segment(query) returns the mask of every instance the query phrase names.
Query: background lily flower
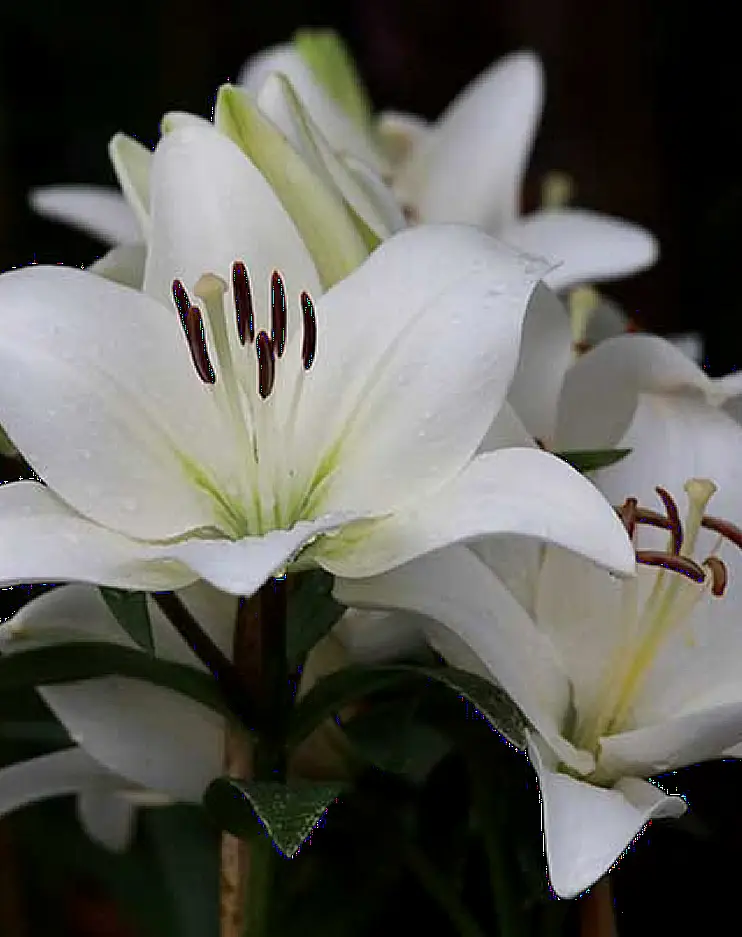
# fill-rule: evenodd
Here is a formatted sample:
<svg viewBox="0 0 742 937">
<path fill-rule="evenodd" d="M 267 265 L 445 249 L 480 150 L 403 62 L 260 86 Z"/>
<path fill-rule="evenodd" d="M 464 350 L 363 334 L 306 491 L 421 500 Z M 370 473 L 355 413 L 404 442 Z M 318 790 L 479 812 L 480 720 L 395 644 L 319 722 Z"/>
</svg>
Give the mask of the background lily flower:
<svg viewBox="0 0 742 937">
<path fill-rule="evenodd" d="M 599 343 L 629 331 L 629 320 L 615 304 L 588 286 L 571 291 L 565 303 L 544 285 L 539 285 L 531 300 L 524 323 L 520 358 L 508 399 L 530 433 L 548 448 L 569 448 L 575 446 L 563 441 L 558 447 L 556 437 L 557 412 L 566 375 L 575 362 Z M 687 358 L 700 365 L 702 354 L 701 338 L 690 333 L 660 340 L 656 347 L 663 349 L 668 341 Z M 582 397 L 573 393 L 570 398 L 576 406 L 585 409 L 594 405 L 588 391 L 581 386 Z M 616 354 L 631 355 L 637 346 L 632 341 L 616 346 Z M 667 380 L 653 375 L 653 368 L 648 363 L 645 379 L 650 382 L 656 378 L 660 381 L 657 386 L 668 387 Z M 601 448 L 598 439 L 590 443 L 586 441 L 590 433 L 581 435 L 584 448 Z M 680 365 L 682 373 L 701 373 L 699 368 L 689 370 Z M 600 367 L 591 370 L 591 374 L 598 374 Z"/>
<path fill-rule="evenodd" d="M 558 450 L 586 448 L 631 448 L 631 453 L 619 463 L 595 473 L 592 478 L 613 504 L 620 504 L 630 494 L 649 504 L 658 484 L 673 492 L 680 491 L 689 476 L 710 477 L 719 489 L 714 499 L 714 510 L 738 524 L 742 523 L 742 461 L 742 429 L 736 418 L 742 393 L 742 371 L 713 379 L 669 341 L 657 336 L 639 333 L 609 338 L 582 356 L 567 373 L 559 401 L 554 444 Z"/>
<path fill-rule="evenodd" d="M 0 769 L 0 815 L 42 799 L 73 794 L 77 796 L 78 813 L 87 833 L 110 849 L 121 850 L 129 845 L 138 808 L 162 806 L 178 801 L 199 803 L 209 783 L 224 772 L 225 718 L 194 701 L 166 688 L 123 677 L 109 677 L 39 688 L 41 695 L 76 744 L 72 747 Z M 138 647 L 117 622 L 96 588 L 76 584 L 55 589 L 32 601 L 0 628 L 0 651 L 5 654 L 78 641 L 106 642 L 134 649 Z M 232 658 L 237 599 L 199 582 L 179 593 L 186 607 L 226 656 Z M 289 767 L 292 774 L 304 777 L 341 777 L 345 766 L 337 751 L 339 728 L 331 722 L 318 728 L 296 751 Z M 147 600 L 156 658 L 205 669 L 152 599 Z M 349 654 L 338 640 L 319 642 L 305 663 L 298 693 L 302 696 L 318 677 L 350 661 Z"/>
<path fill-rule="evenodd" d="M 448 661 L 499 683 L 519 706 L 530 723 L 528 754 L 538 774 L 542 803 L 545 850 L 552 888 L 562 897 L 575 897 L 608 871 L 651 818 L 679 815 L 687 808 L 683 799 L 644 779 L 699 761 L 733 755 L 742 738 L 742 682 L 739 677 L 740 635 L 738 625 L 741 592 L 732 579 L 729 599 L 716 596 L 725 588 L 720 544 L 709 561 L 695 551 L 697 534 L 713 485 L 695 479 L 688 484 L 689 507 L 683 531 L 672 530 L 676 552 L 668 545 L 668 566 L 680 569 L 640 566 L 638 578 L 620 582 L 584 560 L 558 548 L 548 548 L 529 589 L 521 571 L 496 561 L 490 566 L 466 547 L 450 547 L 378 577 L 361 581 L 339 580 L 334 591 L 341 601 L 360 607 L 400 609 L 417 615 L 414 625 Z M 700 571 L 700 582 L 686 577 L 692 567 Z"/>
<path fill-rule="evenodd" d="M 308 36 L 297 45 L 283 44 L 264 51 L 246 63 L 237 81 L 255 94 L 271 72 L 279 72 L 289 79 L 314 122 L 338 153 L 366 162 L 376 171 L 388 174 L 398 198 L 412 219 L 422 222 L 458 222 L 476 225 L 531 253 L 546 257 L 555 265 L 544 279 L 554 289 L 617 278 L 650 267 L 657 259 L 657 243 L 650 233 L 636 225 L 588 211 L 575 209 L 545 209 L 520 218 L 520 193 L 542 107 L 543 75 L 540 61 L 530 52 L 517 52 L 493 64 L 461 92 L 432 125 L 412 114 L 382 113 L 375 124 L 350 117 L 325 89 L 307 60 Z M 266 101 L 266 113 L 273 114 Z"/>
<path fill-rule="evenodd" d="M 49 488 L 28 481 L 0 487 L 0 582 L 78 580 L 148 590 L 178 588 L 202 577 L 228 592 L 248 595 L 312 544 L 304 558 L 349 576 L 372 574 L 448 543 L 502 530 L 547 537 L 579 548 L 621 571 L 631 567 L 628 546 L 617 530 L 600 522 L 610 512 L 588 483 L 558 460 L 527 450 L 473 455 L 502 404 L 516 365 L 524 307 L 543 267 L 470 228 L 428 227 L 403 232 L 385 243 L 358 270 L 324 295 L 311 256 L 266 180 L 223 135 L 206 124 L 175 130 L 159 143 L 150 183 L 152 232 L 143 293 L 77 270 L 34 267 L 0 276 L 0 356 L 6 376 L 0 388 L 0 424 Z"/>
<path fill-rule="evenodd" d="M 245 92 L 227 85 L 220 89 L 214 111 L 214 125 L 237 144 L 270 185 L 297 227 L 313 259 L 324 287 L 330 286 L 356 268 L 383 237 L 404 226 L 400 211 L 380 181 L 367 172 L 358 181 L 339 164 L 295 96 L 274 75 L 261 92 L 280 104 L 281 129 L 261 113 L 258 101 Z M 109 155 L 122 192 L 101 187 L 65 186 L 40 189 L 30 193 L 33 208 L 54 220 L 65 221 L 115 247 L 90 267 L 93 272 L 140 289 L 144 275 L 144 244 L 151 240 L 150 183 L 153 153 L 133 138 L 118 132 L 109 143 Z M 165 114 L 161 124 L 163 134 L 187 125 L 210 124 L 202 118 L 181 111 Z"/>
</svg>

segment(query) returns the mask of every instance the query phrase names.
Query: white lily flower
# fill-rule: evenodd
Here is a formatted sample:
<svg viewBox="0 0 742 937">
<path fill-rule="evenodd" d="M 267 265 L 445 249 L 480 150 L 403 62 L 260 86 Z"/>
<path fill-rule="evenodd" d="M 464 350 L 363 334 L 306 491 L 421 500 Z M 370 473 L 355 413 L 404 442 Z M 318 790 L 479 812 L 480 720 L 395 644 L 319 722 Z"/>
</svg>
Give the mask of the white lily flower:
<svg viewBox="0 0 742 937">
<path fill-rule="evenodd" d="M 341 600 L 356 605 L 400 609 L 431 616 L 423 628 L 428 638 L 449 661 L 499 681 L 521 707 L 534 728 L 528 752 L 540 776 L 545 842 L 552 884 L 558 895 L 576 895 L 607 871 L 650 818 L 681 813 L 683 802 L 644 782 L 645 778 L 706 759 L 742 755 L 742 681 L 738 678 L 742 639 L 738 626 L 742 560 L 720 534 L 740 546 L 742 514 L 742 428 L 728 411 L 739 404 L 742 375 L 711 379 L 670 342 L 652 335 L 632 334 L 607 340 L 583 356 L 568 373 L 560 405 L 559 448 L 632 448 L 630 456 L 592 475 L 597 485 L 617 506 L 633 495 L 645 510 L 657 502 L 656 485 L 677 496 L 688 482 L 688 513 L 683 524 L 668 499 L 663 517 L 627 506 L 626 518 L 642 550 L 638 581 L 620 582 L 562 550 L 549 548 L 542 559 L 529 542 L 499 539 L 446 550 L 374 579 L 361 582 L 339 581 L 335 591 Z M 672 529 L 669 547 L 666 532 L 652 528 L 656 524 Z M 713 517 L 706 517 L 706 506 L 713 493 Z M 712 475 L 719 486 L 701 480 Z"/>
<path fill-rule="evenodd" d="M 742 429 L 733 414 L 742 397 L 742 371 L 713 379 L 667 339 L 645 333 L 630 333 L 604 341 L 580 357 L 566 375 L 559 401 L 554 440 L 558 450 L 630 448 L 632 452 L 618 463 L 593 474 L 595 483 L 614 504 L 619 504 L 631 493 L 647 504 L 652 500 L 657 483 L 672 492 L 680 491 L 688 476 L 713 478 L 719 490 L 714 500 L 715 511 L 742 525 L 742 503 L 738 492 L 742 491 Z"/>
<path fill-rule="evenodd" d="M 547 454 L 512 450 L 473 455 L 503 402 L 515 366 L 525 304 L 543 267 L 470 228 L 428 227 L 406 231 L 384 243 L 356 272 L 322 296 L 318 275 L 299 235 L 267 183 L 231 142 L 207 124 L 175 130 L 159 143 L 151 178 L 152 233 L 143 294 L 76 269 L 32 267 L 0 276 L 0 359 L 4 360 L 0 418 L 11 439 L 48 487 L 27 481 L 0 487 L 0 582 L 80 580 L 144 590 L 173 589 L 203 578 L 228 592 L 248 595 L 304 551 L 303 560 L 349 576 L 371 575 L 450 542 L 506 531 L 554 539 L 622 572 L 632 567 L 629 549 L 591 485 Z"/>
<path fill-rule="evenodd" d="M 739 612 L 739 582 L 730 600 L 719 598 L 728 583 L 719 541 L 710 558 L 695 548 L 702 522 L 733 537 L 742 546 L 741 531 L 712 519 L 702 521 L 714 485 L 696 478 L 687 484 L 689 506 L 684 525 L 679 523 L 670 500 L 666 520 L 673 542 L 664 553 L 640 550 L 639 578 L 620 582 L 588 562 L 557 548 L 548 548 L 533 583 L 530 612 L 512 594 L 524 585 L 522 574 L 510 580 L 501 563 L 494 570 L 464 546 L 451 547 L 374 578 L 360 581 L 338 580 L 335 592 L 340 600 L 358 607 L 399 609 L 428 617 L 415 621 L 430 642 L 448 661 L 499 683 L 522 710 L 530 724 L 528 754 L 539 776 L 545 849 L 552 888 L 560 897 L 574 897 L 607 873 L 652 818 L 680 816 L 686 808 L 685 800 L 644 779 L 696 762 L 733 755 L 742 738 L 742 685 L 738 665 L 742 642 L 737 623 Z M 641 523 L 656 523 L 654 515 L 636 509 L 631 520 L 635 537 Z"/>
<path fill-rule="evenodd" d="M 558 290 L 577 284 L 613 279 L 643 270 L 656 262 L 658 247 L 653 235 L 639 226 L 587 210 L 547 208 L 521 218 L 519 209 L 522 184 L 542 107 L 544 81 L 540 61 L 530 52 L 514 53 L 493 64 L 460 93 L 432 125 L 412 114 L 382 113 L 375 124 L 352 119 L 326 91 L 305 58 L 305 49 L 286 43 L 264 51 L 245 64 L 237 82 L 255 94 L 272 72 L 287 76 L 309 114 L 338 154 L 368 163 L 376 172 L 389 174 L 395 192 L 411 217 L 422 222 L 455 222 L 473 224 L 526 251 L 548 258 L 554 265 L 544 282 Z M 275 116 L 268 101 L 263 103 L 268 116 Z"/>
<path fill-rule="evenodd" d="M 556 448 L 557 411 L 566 374 L 575 362 L 597 344 L 632 330 L 630 321 L 617 305 L 590 287 L 580 287 L 570 292 L 566 305 L 545 286 L 540 285 L 534 293 L 525 318 L 519 365 L 507 398 L 530 433 L 549 448 Z M 663 348 L 668 341 L 698 366 L 702 358 L 702 342 L 700 337 L 692 332 L 661 340 L 657 348 Z M 581 386 L 582 406 L 592 406 L 587 386 Z M 583 439 L 585 448 L 599 448 L 598 444 L 588 444 L 586 434 Z M 632 344 L 616 346 L 628 355 Z M 652 371 L 649 366 L 647 376 L 650 380 Z"/>
</svg>

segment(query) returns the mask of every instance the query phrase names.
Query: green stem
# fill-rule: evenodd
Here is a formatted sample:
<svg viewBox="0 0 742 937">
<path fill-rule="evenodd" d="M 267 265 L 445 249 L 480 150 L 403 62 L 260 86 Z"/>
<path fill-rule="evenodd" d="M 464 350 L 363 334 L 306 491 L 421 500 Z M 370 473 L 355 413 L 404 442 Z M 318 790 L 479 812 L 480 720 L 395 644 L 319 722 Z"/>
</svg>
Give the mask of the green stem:
<svg viewBox="0 0 742 937">
<path fill-rule="evenodd" d="M 243 683 L 248 687 L 256 708 L 257 733 L 252 752 L 252 777 L 258 781 L 286 781 L 286 741 L 289 711 L 292 703 L 288 675 L 286 628 L 287 614 L 286 579 L 269 579 L 255 596 L 240 600 L 234 638 L 234 665 Z M 242 846 L 239 854 L 236 881 L 239 892 L 245 902 L 243 933 L 249 937 L 268 937 L 272 885 L 276 863 L 275 849 L 268 835 L 261 831 Z"/>
<path fill-rule="evenodd" d="M 441 874 L 416 845 L 408 840 L 400 840 L 399 845 L 404 851 L 407 865 L 430 896 L 441 908 L 462 937 L 485 937 L 485 933 L 449 885 L 445 877 Z"/>
<path fill-rule="evenodd" d="M 525 924 L 518 909 L 517 900 L 508 871 L 507 850 L 503 848 L 502 835 L 502 820 L 493 798 L 493 788 L 488 782 L 486 774 L 474 758 L 468 758 L 473 808 L 479 818 L 484 846 L 487 857 L 494 908 L 500 937 L 520 937 L 525 931 Z"/>
<path fill-rule="evenodd" d="M 270 904 L 276 860 L 274 847 L 267 833 L 260 831 L 247 844 L 246 876 L 245 913 L 244 932 L 245 937 L 269 937 Z"/>
</svg>

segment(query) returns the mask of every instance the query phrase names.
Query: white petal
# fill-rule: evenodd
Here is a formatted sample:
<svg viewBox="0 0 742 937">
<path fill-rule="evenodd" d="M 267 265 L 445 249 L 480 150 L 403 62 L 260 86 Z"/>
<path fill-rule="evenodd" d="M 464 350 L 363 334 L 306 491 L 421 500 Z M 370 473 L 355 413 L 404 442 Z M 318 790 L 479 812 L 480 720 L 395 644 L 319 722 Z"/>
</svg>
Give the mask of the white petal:
<svg viewBox="0 0 742 937">
<path fill-rule="evenodd" d="M 256 592 L 271 575 L 279 574 L 303 548 L 314 541 L 322 534 L 336 529 L 348 521 L 344 515 L 337 514 L 325 515 L 315 520 L 299 522 L 289 530 L 281 529 L 270 531 L 261 537 L 247 537 L 237 541 L 194 538 L 163 548 L 163 553 L 187 565 L 199 576 L 225 592 L 235 595 L 248 596 Z"/>
<path fill-rule="evenodd" d="M 568 315 L 560 300 L 544 284 L 539 284 L 530 300 L 524 323 L 520 359 L 508 396 L 508 400 L 531 434 L 547 444 L 553 440 L 556 424 L 557 405 L 565 375 L 573 360 L 572 338 Z"/>
<path fill-rule="evenodd" d="M 287 44 L 266 50 L 248 61 L 240 72 L 237 83 L 256 95 L 270 74 L 277 72 L 285 76 L 290 82 L 312 119 L 316 123 L 334 151 L 355 156 L 378 170 L 384 167 L 384 157 L 368 134 L 364 133 L 332 98 L 325 91 L 301 56 Z M 266 114 L 273 119 L 276 115 L 266 101 Z"/>
<path fill-rule="evenodd" d="M 669 336 L 669 340 L 684 354 L 697 364 L 702 365 L 704 357 L 704 339 L 702 334 L 697 332 L 685 332 L 683 333 L 677 333 Z"/>
<path fill-rule="evenodd" d="M 363 580 L 338 579 L 334 590 L 340 601 L 353 606 L 404 610 L 426 616 L 420 619 L 420 627 L 430 643 L 449 663 L 498 682 L 523 711 L 530 722 L 549 738 L 557 737 L 569 703 L 569 686 L 550 645 L 526 613 L 486 566 L 464 547 L 453 547 L 415 561 L 381 576 Z"/>
<path fill-rule="evenodd" d="M 377 664 L 412 657 L 426 647 L 424 628 L 417 616 L 400 611 L 384 611 L 362 610 L 349 608 L 331 632 L 344 649 L 350 661 L 366 665 Z M 337 580 L 336 597 L 340 595 L 347 580 Z"/>
<path fill-rule="evenodd" d="M 410 154 L 414 148 L 422 146 L 424 141 L 430 133 L 432 125 L 424 118 L 418 115 L 400 112 L 387 111 L 380 113 L 377 119 L 377 133 L 382 142 L 384 149 L 393 166 L 401 164 Z"/>
<path fill-rule="evenodd" d="M 267 84 L 286 99 L 287 119 L 295 135 L 278 128 L 264 114 L 255 100 L 243 90 L 229 85 L 222 86 L 217 95 L 214 114 L 215 126 L 236 143 L 261 172 L 292 219 L 315 263 L 324 287 L 328 287 L 350 273 L 368 256 L 369 249 L 326 168 L 307 124 L 308 118 L 282 76 L 273 75 Z"/>
<path fill-rule="evenodd" d="M 653 818 L 681 816 L 687 807 L 685 801 L 679 796 L 667 795 L 656 786 L 635 778 L 623 778 L 611 788 L 597 787 L 556 771 L 556 759 L 537 738 L 532 737 L 529 744 L 529 756 L 538 774 L 542 809 L 542 825 L 548 870 L 552 887 L 559 897 L 572 898 L 584 891 L 605 874 L 621 857 L 633 841 Z"/>
<path fill-rule="evenodd" d="M 516 365 L 521 327 L 527 301 L 542 268 L 526 257 L 512 253 L 480 231 L 462 226 L 422 226 L 399 233 L 379 247 L 362 267 L 327 293 L 317 305 L 318 338 L 315 364 L 306 376 L 296 419 L 296 452 L 321 452 L 335 470 L 328 480 L 321 503 L 322 509 L 351 508 L 359 512 L 386 511 L 441 484 L 461 468 L 477 448 L 501 405 Z"/>
<path fill-rule="evenodd" d="M 89 273 L 69 268 L 32 266 L 0 276 L 0 369 L 4 376 L 0 389 L 0 423 L 39 476 L 76 509 L 99 522 L 139 537 L 175 537 L 192 528 L 215 525 L 215 505 L 194 480 L 196 468 L 211 481 L 215 459 L 227 480 L 239 472 L 239 454 L 216 403 L 195 372 L 177 316 L 143 294 Z"/>
<path fill-rule="evenodd" d="M 591 283 L 614 279 L 636 273 L 653 265 L 658 258 L 658 245 L 652 234 L 645 229 L 621 220 L 583 210 L 561 209 L 557 210 L 543 210 L 522 218 L 502 230 L 500 234 L 504 240 L 522 249 L 544 257 L 556 265 L 545 278 L 547 285 L 558 290 L 583 283 Z"/>
<path fill-rule="evenodd" d="M 742 694 L 738 685 L 739 700 L 700 711 L 679 715 L 653 725 L 645 725 L 635 729 L 602 738 L 599 765 L 610 775 L 628 774 L 642 776 L 660 774 L 682 767 L 721 757 L 725 751 L 742 742 Z"/>
<path fill-rule="evenodd" d="M 280 72 L 290 79 L 299 93 L 303 92 L 305 84 L 314 80 L 309 67 L 291 42 L 286 42 L 269 47 L 250 57 L 243 65 L 238 74 L 237 83 L 252 93 L 256 93 L 270 74 L 274 72 Z"/>
<path fill-rule="evenodd" d="M 703 394 L 711 393 L 712 381 L 676 347 L 662 337 L 645 334 L 627 334 L 606 340 L 579 358 L 566 376 L 559 405 L 557 421 L 556 443 L 559 449 L 596 449 L 616 446 L 632 420 L 640 392 L 667 394 L 694 390 Z"/>
<path fill-rule="evenodd" d="M 123 244 L 114 248 L 86 268 L 91 272 L 110 280 L 141 291 L 143 282 L 146 250 L 143 244 Z"/>
<path fill-rule="evenodd" d="M 75 683 L 42 687 L 41 695 L 76 743 L 100 765 L 138 785 L 184 800 L 198 800 L 208 784 L 220 771 L 222 764 L 223 718 L 217 714 L 184 696 L 149 683 L 120 677 L 109 677 Z M 112 640 L 124 644 L 128 643 L 97 591 L 77 586 L 52 591 L 28 603 L 3 630 L 3 653 L 12 653 L 36 645 L 64 641 L 67 627 L 69 640 Z"/>
<path fill-rule="evenodd" d="M 33 210 L 44 217 L 66 223 L 111 245 L 140 241 L 141 235 L 136 218 L 123 196 L 113 188 L 99 187 L 87 185 L 64 185 L 39 188 L 30 192 L 29 199 Z"/>
<path fill-rule="evenodd" d="M 178 588 L 192 581 L 196 576 L 182 565 L 161 560 L 158 551 L 141 542 L 130 539 L 89 521 L 72 510 L 48 489 L 34 482 L 24 481 L 0 486 L 0 585 L 12 585 L 18 583 L 79 581 L 99 583 L 120 588 L 158 590 Z"/>
<path fill-rule="evenodd" d="M 152 240 L 145 275 L 145 291 L 158 297 L 175 311 L 170 290 L 176 277 L 191 291 L 203 273 L 214 273 L 230 284 L 232 262 L 242 260 L 248 268 L 255 310 L 255 328 L 270 331 L 271 276 L 277 269 L 284 279 L 289 314 L 288 335 L 294 333 L 300 320 L 299 297 L 303 289 L 316 298 L 321 291 L 317 272 L 297 229 L 264 177 L 231 140 L 206 123 L 181 127 L 162 138 L 155 153 L 151 183 Z"/>
<path fill-rule="evenodd" d="M 73 794 L 96 784 L 107 784 L 110 779 L 110 773 L 81 749 L 73 747 L 27 761 L 9 765 L 0 770 L 0 817 L 18 808 L 48 798 Z"/>
<path fill-rule="evenodd" d="M 258 96 L 257 102 L 263 112 L 270 115 L 276 125 L 317 174 L 326 182 L 329 187 L 339 193 L 358 218 L 379 238 L 387 237 L 391 230 L 385 221 L 384 205 L 396 205 L 390 193 L 385 195 L 385 201 L 380 204 L 379 193 L 385 190 L 380 181 L 370 188 L 368 181 L 357 178 L 347 163 L 352 160 L 354 165 L 364 167 L 368 165 L 356 157 L 335 151 L 323 133 L 321 128 L 312 118 L 290 84 L 283 76 L 273 74 L 267 79 Z M 373 179 L 379 170 L 369 165 L 367 174 Z M 396 227 L 403 227 L 405 222 L 399 223 L 399 209 L 395 218 Z"/>
<path fill-rule="evenodd" d="M 593 564 L 560 548 L 547 548 L 538 576 L 535 616 L 540 628 L 551 640 L 556 649 L 573 686 L 573 703 L 578 717 L 594 712 L 603 693 L 607 691 L 606 683 L 613 659 L 629 639 L 624 630 L 631 625 L 623 619 L 622 593 L 625 584 Z M 654 573 L 643 568 L 639 574 L 653 577 Z M 634 588 L 634 582 L 628 588 Z"/>
<path fill-rule="evenodd" d="M 536 448 L 537 445 L 533 437 L 527 430 L 511 405 L 506 400 L 482 439 L 478 452 L 488 452 L 503 448 L 518 447 Z"/>
<path fill-rule="evenodd" d="M 621 504 L 629 496 L 636 496 L 645 507 L 659 508 L 659 502 L 654 490 L 657 485 L 665 487 L 677 501 L 682 515 L 685 504 L 684 484 L 689 477 L 712 478 L 718 489 L 710 504 L 709 512 L 742 525 L 742 427 L 722 410 L 707 404 L 696 396 L 648 394 L 640 394 L 637 408 L 628 431 L 618 440 L 618 446 L 632 449 L 630 454 L 614 465 L 594 473 L 594 480 L 613 504 Z M 709 547 L 714 543 L 714 538 L 707 534 L 706 542 Z"/>
<path fill-rule="evenodd" d="M 77 808 L 78 818 L 89 836 L 99 844 L 114 852 L 123 852 L 128 849 L 133 838 L 136 819 L 136 806 L 122 794 L 112 789 L 101 786 L 90 788 L 81 792 L 77 800 Z"/>
<path fill-rule="evenodd" d="M 143 237 L 148 241 L 151 231 L 150 204 L 150 177 L 152 166 L 152 152 L 135 139 L 120 133 L 114 136 L 109 144 L 109 155 L 124 195 L 136 218 Z"/>
<path fill-rule="evenodd" d="M 332 540 L 324 541 L 319 559 L 323 566 L 338 575 L 353 577 L 374 575 L 408 560 L 449 544 L 492 535 L 515 534 L 557 544 L 621 574 L 634 574 L 635 557 L 626 533 L 612 508 L 590 482 L 560 459 L 542 451 L 530 449 L 505 449 L 478 456 L 448 484 L 388 518 L 374 522 L 354 544 L 352 527 L 337 538 L 337 550 Z"/>
<path fill-rule="evenodd" d="M 455 221 L 474 224 L 496 233 L 517 216 L 521 185 L 542 105 L 543 75 L 539 60 L 531 52 L 521 52 L 506 57 L 488 68 L 451 103 L 419 147 L 414 147 L 407 162 L 400 168 L 396 184 L 401 201 L 415 206 L 424 221 Z"/>
<path fill-rule="evenodd" d="M 117 677 L 108 677 L 82 682 L 42 688 L 41 695 L 76 743 L 112 772 L 118 774 L 143 787 L 186 801 L 198 801 L 208 785 L 222 770 L 224 720 L 217 714 L 186 697 L 148 683 Z"/>
</svg>

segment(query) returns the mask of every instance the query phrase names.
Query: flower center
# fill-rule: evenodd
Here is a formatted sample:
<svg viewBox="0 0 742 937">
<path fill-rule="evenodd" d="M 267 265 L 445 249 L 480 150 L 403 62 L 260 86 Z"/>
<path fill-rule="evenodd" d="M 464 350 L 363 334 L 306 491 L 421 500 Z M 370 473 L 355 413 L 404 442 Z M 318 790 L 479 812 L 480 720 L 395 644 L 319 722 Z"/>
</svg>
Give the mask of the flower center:
<svg viewBox="0 0 742 937">
<path fill-rule="evenodd" d="M 231 303 L 228 284 L 214 273 L 201 276 L 191 292 L 200 302 L 196 305 L 180 279 L 173 280 L 172 292 L 195 371 L 202 382 L 211 388 L 229 421 L 239 453 L 239 477 L 217 480 L 205 471 L 193 472 L 197 484 L 210 494 L 218 505 L 221 526 L 229 536 L 259 535 L 271 529 L 286 526 L 298 519 L 287 515 L 293 500 L 286 486 L 298 482 L 296 467 L 290 464 L 292 434 L 303 385 L 300 373 L 285 386 L 292 387 L 288 408 L 265 407 L 275 390 L 278 364 L 286 351 L 289 328 L 288 301 L 284 278 L 274 269 L 270 281 L 270 321 L 259 327 L 253 289 L 246 265 L 239 259 L 232 264 Z M 317 347 L 317 326 L 313 301 L 305 290 L 299 295 L 302 327 L 301 362 L 305 373 L 313 366 Z M 248 346 L 254 347 L 254 358 L 242 351 Z"/>
<path fill-rule="evenodd" d="M 646 526 L 668 530 L 669 542 L 666 550 L 636 549 L 637 564 L 658 569 L 649 596 L 640 607 L 637 579 L 625 581 L 622 590 L 624 640 L 618 647 L 605 675 L 593 712 L 578 726 L 574 741 L 581 748 L 596 750 L 601 736 L 621 732 L 631 727 L 633 709 L 654 663 L 666 642 L 683 627 L 699 601 L 709 592 L 717 599 L 724 594 L 728 581 L 727 567 L 716 554 L 725 538 L 742 549 L 742 530 L 729 522 L 705 514 L 705 510 L 717 487 L 708 479 L 691 479 L 685 485 L 688 501 L 688 511 L 683 524 L 675 501 L 664 488 L 655 489 L 664 507 L 664 513 L 640 507 L 636 498 L 630 498 L 617 510 L 634 544 L 640 527 Z M 712 530 L 720 535 L 712 554 L 699 563 L 693 556 L 700 528 Z"/>
<path fill-rule="evenodd" d="M 270 396 L 275 383 L 275 363 L 284 355 L 287 335 L 287 305 L 284 281 L 279 271 L 273 271 L 271 279 L 271 333 L 261 330 L 255 335 L 254 309 L 250 280 L 244 261 L 235 261 L 232 266 L 233 296 L 236 331 L 241 346 L 255 342 L 258 370 L 258 393 L 263 400 Z M 175 279 L 172 285 L 172 292 L 196 372 L 205 384 L 216 384 L 216 375 L 212 363 L 201 309 L 192 303 L 181 280 Z M 227 291 L 227 284 L 214 274 L 206 274 L 197 283 L 194 292 L 205 303 L 211 328 L 214 338 L 219 364 L 222 372 L 235 362 L 218 347 L 223 330 L 223 297 Z M 316 319 L 312 299 L 304 290 L 300 296 L 302 315 L 303 336 L 301 357 L 304 370 L 310 370 L 315 357 L 317 338 Z M 222 350 L 228 352 L 228 345 Z"/>
</svg>

